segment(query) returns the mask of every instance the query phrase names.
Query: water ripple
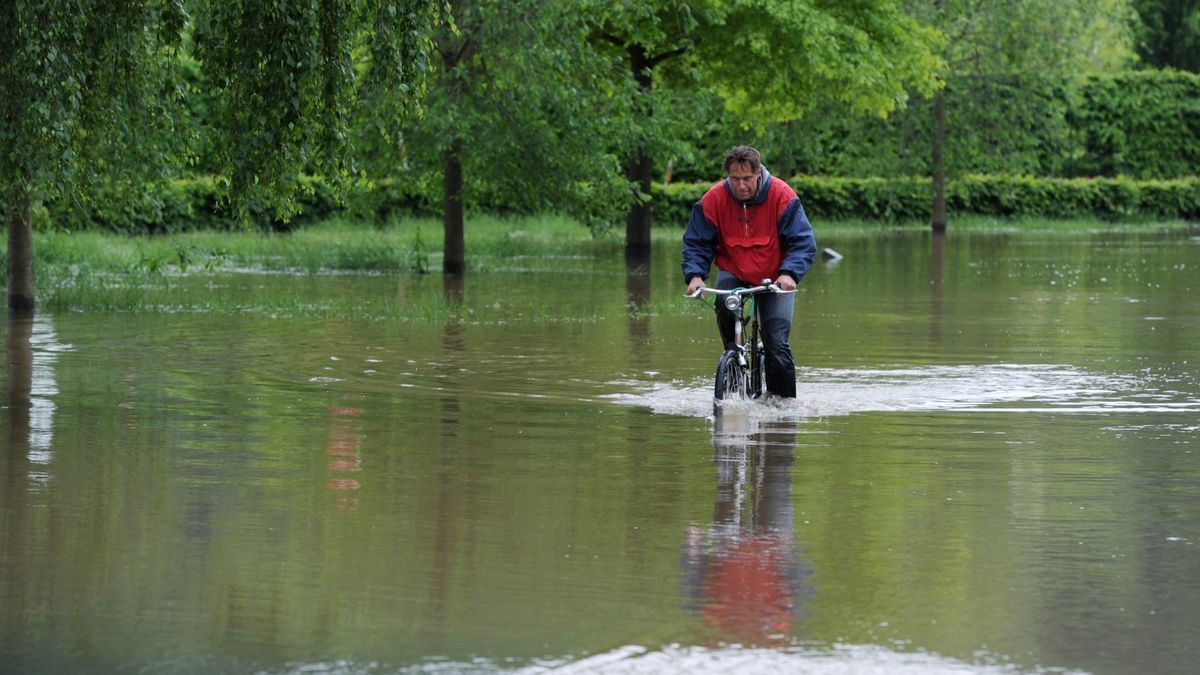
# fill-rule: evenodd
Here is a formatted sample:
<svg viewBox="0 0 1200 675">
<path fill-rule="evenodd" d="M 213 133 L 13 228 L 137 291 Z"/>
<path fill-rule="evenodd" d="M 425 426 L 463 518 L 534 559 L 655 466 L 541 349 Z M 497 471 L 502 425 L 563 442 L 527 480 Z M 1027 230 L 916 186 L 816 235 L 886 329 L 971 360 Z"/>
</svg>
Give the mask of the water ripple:
<svg viewBox="0 0 1200 675">
<path fill-rule="evenodd" d="M 740 413 L 761 417 L 784 419 L 841 416 L 866 412 L 897 411 L 967 411 L 1089 413 L 1145 412 L 1184 413 L 1200 412 L 1200 397 L 1178 391 L 1171 383 L 1150 376 L 1093 372 L 1071 366 L 1049 365 L 992 364 L 890 368 L 832 369 L 809 368 L 798 371 L 797 397 L 793 400 L 778 399 L 734 404 Z M 711 380 L 705 378 L 691 382 L 625 382 L 632 391 L 608 397 L 620 404 L 646 407 L 657 413 L 703 417 L 712 415 Z"/>
</svg>

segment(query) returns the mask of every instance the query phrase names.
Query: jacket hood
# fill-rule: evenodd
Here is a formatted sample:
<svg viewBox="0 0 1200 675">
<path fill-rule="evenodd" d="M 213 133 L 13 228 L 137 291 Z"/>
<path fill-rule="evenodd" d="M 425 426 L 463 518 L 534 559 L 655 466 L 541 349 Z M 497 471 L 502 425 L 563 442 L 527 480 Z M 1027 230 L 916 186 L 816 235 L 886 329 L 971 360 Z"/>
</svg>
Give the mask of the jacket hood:
<svg viewBox="0 0 1200 675">
<path fill-rule="evenodd" d="M 748 206 L 752 206 L 760 204 L 764 202 L 769 191 L 771 180 L 771 175 L 766 166 L 760 164 L 760 168 L 761 174 L 757 192 L 754 197 L 744 202 L 739 201 L 734 194 L 727 178 L 723 181 L 726 189 L 736 202 Z"/>
</svg>

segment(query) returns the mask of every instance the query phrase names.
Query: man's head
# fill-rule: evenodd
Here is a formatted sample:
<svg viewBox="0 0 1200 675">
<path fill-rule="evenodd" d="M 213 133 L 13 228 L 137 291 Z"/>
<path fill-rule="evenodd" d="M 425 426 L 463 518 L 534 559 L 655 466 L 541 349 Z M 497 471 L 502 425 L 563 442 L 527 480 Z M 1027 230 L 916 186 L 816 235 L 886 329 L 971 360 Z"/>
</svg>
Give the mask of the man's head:
<svg viewBox="0 0 1200 675">
<path fill-rule="evenodd" d="M 724 167 L 727 173 L 730 187 L 735 197 L 740 201 L 747 201 L 756 195 L 761 174 L 761 158 L 759 152 L 750 146 L 736 146 L 725 152 Z"/>
</svg>

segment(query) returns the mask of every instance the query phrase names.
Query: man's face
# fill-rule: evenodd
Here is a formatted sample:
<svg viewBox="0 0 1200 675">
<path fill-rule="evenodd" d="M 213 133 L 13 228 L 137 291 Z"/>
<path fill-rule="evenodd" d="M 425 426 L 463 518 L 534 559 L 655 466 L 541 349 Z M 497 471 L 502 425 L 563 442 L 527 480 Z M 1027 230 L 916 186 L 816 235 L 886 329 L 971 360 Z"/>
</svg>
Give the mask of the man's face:
<svg viewBox="0 0 1200 675">
<path fill-rule="evenodd" d="M 729 183 L 735 197 L 740 201 L 746 201 L 750 199 L 756 194 L 761 170 L 753 171 L 748 163 L 735 163 L 730 165 L 728 172 Z"/>
</svg>

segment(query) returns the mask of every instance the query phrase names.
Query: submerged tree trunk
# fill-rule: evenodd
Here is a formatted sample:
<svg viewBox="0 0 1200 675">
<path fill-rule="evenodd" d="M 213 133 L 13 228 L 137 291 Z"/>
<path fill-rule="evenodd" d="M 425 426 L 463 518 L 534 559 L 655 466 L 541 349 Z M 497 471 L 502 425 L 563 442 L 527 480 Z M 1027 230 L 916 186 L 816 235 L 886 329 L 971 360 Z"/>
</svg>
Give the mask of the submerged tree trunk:
<svg viewBox="0 0 1200 675">
<path fill-rule="evenodd" d="M 443 203 L 444 251 L 443 274 L 462 275 L 465 271 L 464 212 L 463 201 L 463 170 L 461 160 L 462 141 L 455 138 L 443 155 Z"/>
<path fill-rule="evenodd" d="M 932 179 L 932 215 L 931 224 L 934 232 L 945 232 L 947 225 L 947 213 L 945 187 L 946 179 L 945 152 L 946 123 L 944 91 L 939 91 L 933 100 L 933 128 L 931 161 Z"/>
<path fill-rule="evenodd" d="M 9 203 L 10 209 L 8 223 L 7 259 L 8 269 L 8 309 L 15 314 L 33 313 L 35 304 L 31 204 L 28 192 L 23 188 L 16 188 Z"/>
<path fill-rule="evenodd" d="M 630 162 L 627 172 L 627 178 L 635 184 L 640 194 L 638 200 L 630 207 L 626 223 L 626 253 L 635 253 L 649 250 L 651 245 L 652 203 L 650 196 L 652 188 L 652 160 L 639 149 L 637 156 Z"/>
<path fill-rule="evenodd" d="M 626 178 L 638 189 L 638 197 L 631 206 L 626 218 L 626 253 L 637 253 L 650 250 L 650 234 L 652 222 L 652 203 L 650 198 L 652 187 L 652 161 L 643 145 L 640 141 L 634 155 L 627 166 Z M 648 119 L 652 114 L 649 99 L 652 87 L 652 70 L 654 63 L 642 45 L 634 44 L 629 47 L 630 61 L 633 76 L 638 88 L 640 100 L 635 104 L 641 108 L 640 113 Z"/>
</svg>

